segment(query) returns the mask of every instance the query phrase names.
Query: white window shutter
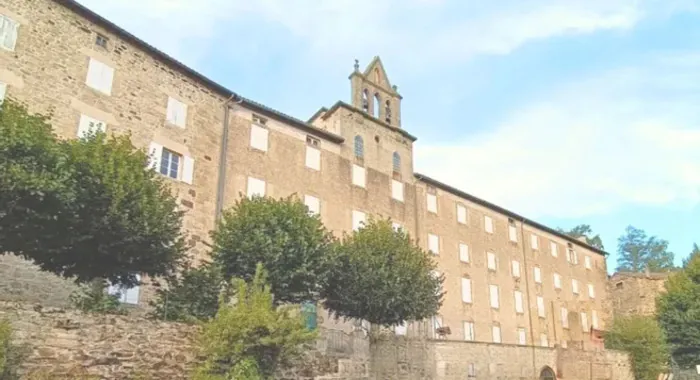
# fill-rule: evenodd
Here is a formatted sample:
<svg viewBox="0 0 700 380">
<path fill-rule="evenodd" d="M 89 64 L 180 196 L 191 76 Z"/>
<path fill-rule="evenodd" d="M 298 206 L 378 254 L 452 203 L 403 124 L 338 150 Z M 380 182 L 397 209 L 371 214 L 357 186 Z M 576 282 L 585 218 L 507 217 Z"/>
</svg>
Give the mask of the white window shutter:
<svg viewBox="0 0 700 380">
<path fill-rule="evenodd" d="M 518 291 L 514 291 L 515 305 L 515 309 L 516 313 L 522 313 L 524 312 L 523 307 L 523 296 L 522 292 Z"/>
<path fill-rule="evenodd" d="M 458 223 L 463 224 L 467 224 L 467 208 L 462 205 L 457 205 L 457 219 Z"/>
<path fill-rule="evenodd" d="M 192 184 L 193 180 L 194 166 L 194 160 L 192 157 L 188 156 L 184 156 L 182 172 L 182 181 L 188 184 Z"/>
<path fill-rule="evenodd" d="M 460 261 L 467 263 L 470 261 L 469 254 L 469 249 L 467 245 L 460 242 L 459 247 L 459 253 Z"/>
<path fill-rule="evenodd" d="M 516 242 L 518 241 L 517 236 L 517 230 L 515 226 L 513 225 L 509 225 L 509 238 L 512 242 Z"/>
<path fill-rule="evenodd" d="M 151 142 L 149 146 L 148 153 L 150 158 L 149 165 L 153 170 L 159 171 L 159 167 L 161 162 L 163 146 L 155 142 Z"/>
<path fill-rule="evenodd" d="M 487 233 L 493 233 L 493 221 L 491 217 L 487 216 L 484 217 L 485 229 Z"/>
<path fill-rule="evenodd" d="M 93 88 L 98 88 L 100 81 L 101 77 L 101 73 L 100 62 L 90 57 L 88 64 L 88 68 L 86 80 L 87 85 Z"/>
<path fill-rule="evenodd" d="M 526 334 L 526 330 L 523 328 L 519 328 L 518 331 L 518 336 L 519 344 L 521 345 L 525 345 L 527 342 Z"/>
<path fill-rule="evenodd" d="M 465 341 L 473 341 L 474 339 L 474 323 L 472 322 L 463 322 L 464 338 Z"/>
<path fill-rule="evenodd" d="M 180 127 L 184 129 L 186 125 L 187 111 L 187 105 L 180 101 L 169 96 L 168 99 L 166 114 L 166 121 L 172 124 Z"/>
<path fill-rule="evenodd" d="M 487 255 L 487 266 L 489 270 L 496 270 L 497 268 L 497 262 L 495 254 L 491 252 L 488 252 Z"/>
<path fill-rule="evenodd" d="M 531 234 L 531 247 L 533 250 L 537 250 L 538 248 L 538 236 L 533 234 Z"/>
<path fill-rule="evenodd" d="M 520 277 L 520 265 L 518 261 L 514 260 L 512 262 L 512 276 L 518 278 Z"/>
<path fill-rule="evenodd" d="M 557 257 L 558 255 L 558 247 L 556 243 L 552 242 L 551 241 L 550 246 L 551 253 L 553 257 Z"/>
<path fill-rule="evenodd" d="M 548 338 L 546 334 L 542 333 L 540 336 L 540 345 L 543 347 L 547 347 L 549 346 L 548 342 Z"/>
<path fill-rule="evenodd" d="M 467 278 L 462 278 L 462 283 L 461 281 L 462 289 L 462 298 L 463 302 L 468 303 L 472 303 L 472 297 L 471 280 Z"/>
<path fill-rule="evenodd" d="M 436 235 L 432 234 L 428 234 L 428 250 L 432 252 L 434 254 L 439 254 L 439 237 Z"/>
<path fill-rule="evenodd" d="M 392 198 L 398 201 L 403 202 L 404 200 L 404 186 L 403 182 L 392 180 Z"/>
<path fill-rule="evenodd" d="M 253 124 L 250 130 L 250 146 L 255 149 L 265 152 L 269 151 L 268 150 L 269 129 Z"/>
<path fill-rule="evenodd" d="M 585 312 L 581 312 L 580 314 L 581 318 L 582 331 L 584 332 L 588 332 L 589 331 L 588 320 L 587 314 Z"/>
<path fill-rule="evenodd" d="M 252 177 L 248 177 L 247 190 L 247 195 L 250 199 L 254 196 L 259 196 L 264 197 L 266 194 L 266 185 L 265 181 Z"/>
<path fill-rule="evenodd" d="M 545 316 L 545 309 L 544 298 L 541 296 L 537 296 L 537 304 L 538 316 L 542 318 L 546 317 Z"/>
<path fill-rule="evenodd" d="M 320 214 L 320 200 L 316 197 L 309 195 L 305 195 L 304 198 L 304 202 L 305 204 L 308 208 L 310 213 L 315 214 Z"/>
<path fill-rule="evenodd" d="M 81 137 L 85 136 L 88 132 L 106 132 L 106 124 L 103 122 L 82 114 L 79 121 L 77 137 Z"/>
<path fill-rule="evenodd" d="M 598 317 L 596 309 L 591 311 L 592 326 L 594 329 L 598 329 Z"/>
<path fill-rule="evenodd" d="M 407 326 L 406 322 L 401 323 L 403 324 L 397 325 L 395 327 L 395 334 L 398 335 L 405 336 L 407 333 Z"/>
<path fill-rule="evenodd" d="M 6 96 L 7 84 L 2 82 L 0 82 L 0 103 L 1 105 L 4 101 Z"/>
<path fill-rule="evenodd" d="M 0 35 L 2 47 L 8 50 L 14 51 L 16 46 L 16 42 L 18 34 L 19 25 L 20 24 L 6 16 L 2 16 L 2 22 L 0 25 Z"/>
<path fill-rule="evenodd" d="M 493 308 L 497 309 L 500 307 L 499 298 L 499 290 L 497 285 L 489 285 L 490 299 L 490 306 Z"/>
<path fill-rule="evenodd" d="M 589 297 L 593 299 L 594 297 L 595 299 L 595 293 L 593 284 L 588 284 L 588 289 Z"/>
<path fill-rule="evenodd" d="M 553 276 L 553 280 L 555 289 L 560 289 L 561 287 L 561 279 L 559 275 L 555 273 Z"/>
<path fill-rule="evenodd" d="M 114 73 L 114 68 L 110 67 L 105 64 L 102 64 L 101 81 L 102 91 L 108 95 L 111 95 Z"/>
<path fill-rule="evenodd" d="M 398 232 L 403 228 L 401 224 L 396 222 L 392 222 L 392 227 L 395 232 Z"/>
<path fill-rule="evenodd" d="M 534 267 L 533 272 L 534 270 L 534 279 L 536 283 L 541 284 L 542 282 L 541 274 L 541 270 L 540 267 Z"/>
<path fill-rule="evenodd" d="M 366 178 L 365 172 L 365 168 L 360 166 L 356 165 L 353 164 L 352 171 L 352 184 L 360 187 L 365 188 Z"/>
<path fill-rule="evenodd" d="M 492 329 L 492 339 L 494 343 L 501 343 L 501 331 L 500 326 L 493 326 Z"/>
<path fill-rule="evenodd" d="M 561 319 L 562 327 L 567 328 L 568 328 L 568 310 L 565 308 L 561 308 Z"/>
<path fill-rule="evenodd" d="M 353 230 L 357 231 L 358 230 L 364 226 L 366 222 L 366 215 L 364 212 L 353 210 L 352 213 L 352 226 Z"/>
<path fill-rule="evenodd" d="M 307 145 L 306 150 L 306 155 L 305 159 L 306 167 L 319 171 L 320 171 L 321 161 L 321 151 L 318 149 Z"/>
<path fill-rule="evenodd" d="M 437 207 L 437 198 L 436 194 L 427 194 L 426 198 L 427 208 L 428 211 L 433 213 L 437 213 L 438 212 Z"/>
</svg>

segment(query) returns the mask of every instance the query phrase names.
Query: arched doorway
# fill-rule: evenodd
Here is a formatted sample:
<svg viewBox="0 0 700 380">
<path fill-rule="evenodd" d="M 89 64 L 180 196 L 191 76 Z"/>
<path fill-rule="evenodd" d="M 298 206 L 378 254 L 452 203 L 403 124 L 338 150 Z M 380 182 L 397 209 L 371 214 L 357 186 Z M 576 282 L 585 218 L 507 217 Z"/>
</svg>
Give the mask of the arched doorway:
<svg viewBox="0 0 700 380">
<path fill-rule="evenodd" d="M 556 377 L 554 372 L 550 367 L 546 366 L 540 372 L 539 380 L 556 380 Z"/>
</svg>

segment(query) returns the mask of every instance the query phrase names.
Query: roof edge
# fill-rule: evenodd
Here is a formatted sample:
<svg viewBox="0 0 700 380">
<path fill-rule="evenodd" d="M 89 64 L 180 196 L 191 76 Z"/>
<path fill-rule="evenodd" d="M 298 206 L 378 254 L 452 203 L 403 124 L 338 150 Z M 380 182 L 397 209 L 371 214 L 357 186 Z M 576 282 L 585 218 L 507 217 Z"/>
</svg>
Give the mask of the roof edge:
<svg viewBox="0 0 700 380">
<path fill-rule="evenodd" d="M 535 221 L 527 218 L 516 213 L 477 197 L 467 193 L 422 174 L 414 172 L 414 176 L 419 180 L 453 194 L 496 211 L 523 222 L 524 223 L 566 240 L 581 247 L 588 249 L 603 256 L 608 256 L 607 252 L 584 243 L 581 241 Z"/>
<path fill-rule="evenodd" d="M 366 112 L 347 103 L 343 101 L 337 101 L 334 105 L 327 109 L 323 117 L 324 119 L 330 116 L 334 112 L 341 107 L 345 108 L 351 111 L 361 114 L 364 118 L 374 122 L 385 128 L 398 133 L 414 142 L 418 139 L 408 132 L 401 128 L 396 127 L 391 125 L 376 118 L 370 115 Z"/>
</svg>

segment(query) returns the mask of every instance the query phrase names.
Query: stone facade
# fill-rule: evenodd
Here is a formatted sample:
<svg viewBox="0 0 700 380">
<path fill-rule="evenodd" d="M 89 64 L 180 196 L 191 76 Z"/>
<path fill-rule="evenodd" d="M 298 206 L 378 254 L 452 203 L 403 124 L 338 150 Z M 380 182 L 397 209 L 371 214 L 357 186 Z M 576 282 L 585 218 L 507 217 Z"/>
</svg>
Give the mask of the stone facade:
<svg viewBox="0 0 700 380">
<path fill-rule="evenodd" d="M 340 236 L 371 215 L 390 217 L 398 226 L 407 230 L 425 250 L 432 250 L 440 272 L 445 274 L 445 303 L 426 334 L 437 336 L 436 326 L 452 340 L 465 340 L 465 323 L 473 323 L 474 341 L 491 342 L 497 328 L 504 344 L 555 346 L 584 341 L 589 327 L 604 329 L 609 310 L 602 306 L 607 296 L 605 253 L 533 221 L 413 171 L 412 147 L 416 138 L 401 128 L 401 96 L 390 82 L 380 59 L 376 58 L 361 72 L 357 63 L 351 75 L 352 104 L 338 102 L 330 108 L 321 108 L 307 123 L 244 98 L 200 75 L 71 0 L 6 0 L 0 7 L 0 13 L 19 24 L 14 50 L 0 49 L 0 84 L 6 84 L 6 96 L 28 104 L 30 111 L 52 114 L 51 122 L 59 136 L 75 138 L 86 117 L 102 122 L 108 133 L 131 133 L 133 143 L 162 157 L 158 163 L 170 163 L 162 152 L 171 152 L 183 162 L 169 180 L 187 213 L 183 226 L 190 236 L 191 256 L 202 259 L 210 248 L 208 237 L 219 209 L 231 206 L 242 195 L 256 191 L 274 197 L 296 194 L 311 206 L 315 204 L 326 226 Z M 3 273 L 18 273 L 15 259 L 2 257 Z M 142 287 L 141 304 L 150 297 L 148 287 Z M 491 285 L 495 290 L 498 305 L 491 305 Z M 487 268 L 488 256 L 493 257 L 494 270 Z"/>
<path fill-rule="evenodd" d="M 618 272 L 611 276 L 608 286 L 608 291 L 613 311 L 615 315 L 641 315 L 652 316 L 656 314 L 656 300 L 659 295 L 665 291 L 665 282 L 672 273 L 640 273 Z"/>
</svg>

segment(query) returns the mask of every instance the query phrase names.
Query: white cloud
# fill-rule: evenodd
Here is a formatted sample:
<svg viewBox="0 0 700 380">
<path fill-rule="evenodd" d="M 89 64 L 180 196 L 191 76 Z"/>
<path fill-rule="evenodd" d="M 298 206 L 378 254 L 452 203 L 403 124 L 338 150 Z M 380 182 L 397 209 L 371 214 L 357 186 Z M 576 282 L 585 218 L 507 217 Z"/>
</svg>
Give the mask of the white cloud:
<svg viewBox="0 0 700 380">
<path fill-rule="evenodd" d="M 417 146 L 415 162 L 418 170 L 473 194 L 531 216 L 575 217 L 609 212 L 625 204 L 696 204 L 700 199 L 700 120 L 697 109 L 700 99 L 700 62 L 690 65 L 692 56 L 682 56 L 658 58 L 649 58 L 644 66 L 615 70 L 562 87 L 553 92 L 547 101 L 540 101 L 526 105 L 497 127 L 479 136 L 465 137 L 465 141 L 441 146 Z"/>
</svg>

